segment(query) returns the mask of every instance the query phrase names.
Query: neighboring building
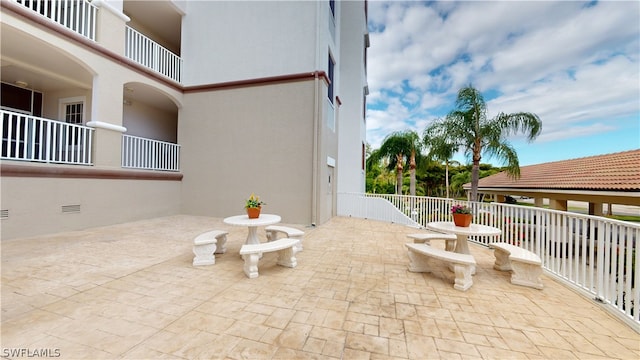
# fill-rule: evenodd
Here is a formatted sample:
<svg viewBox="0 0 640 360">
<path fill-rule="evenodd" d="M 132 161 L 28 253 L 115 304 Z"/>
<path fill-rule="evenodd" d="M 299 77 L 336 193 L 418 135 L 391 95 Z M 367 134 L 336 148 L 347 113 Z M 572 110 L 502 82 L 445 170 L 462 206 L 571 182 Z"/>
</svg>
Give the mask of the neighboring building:
<svg viewBox="0 0 640 360">
<path fill-rule="evenodd" d="M 2 239 L 79 229 L 165 215 L 182 214 L 224 217 L 243 212 L 244 201 L 252 192 L 268 203 L 264 211 L 281 215 L 284 223 L 321 224 L 336 214 L 336 192 L 365 191 L 364 152 L 365 135 L 367 18 L 366 1 L 124 1 L 120 0 L 66 1 L 3 0 L 1 21 L 2 95 Z"/>
<path fill-rule="evenodd" d="M 589 202 L 589 214 L 602 216 L 604 203 L 610 205 L 614 204 L 640 206 L 640 149 L 615 153 L 520 167 L 521 175 L 519 179 L 512 179 L 504 172 L 480 179 L 478 186 L 478 193 L 497 196 L 499 202 L 503 202 L 506 196 L 523 196 L 534 198 L 536 206 L 542 206 L 544 199 L 548 199 L 550 208 L 560 210 L 567 210 L 567 200 Z M 464 184 L 465 190 L 470 190 L 471 184 Z"/>
</svg>

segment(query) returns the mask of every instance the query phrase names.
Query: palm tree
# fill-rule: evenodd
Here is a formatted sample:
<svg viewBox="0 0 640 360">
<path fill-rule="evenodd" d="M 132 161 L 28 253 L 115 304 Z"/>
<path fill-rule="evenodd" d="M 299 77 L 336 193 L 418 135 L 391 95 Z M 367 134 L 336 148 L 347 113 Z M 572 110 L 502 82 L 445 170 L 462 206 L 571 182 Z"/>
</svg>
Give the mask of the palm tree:
<svg viewBox="0 0 640 360">
<path fill-rule="evenodd" d="M 519 178 L 520 174 L 519 162 L 516 151 L 505 137 L 520 132 L 524 133 L 529 141 L 533 141 L 541 132 L 542 122 L 536 114 L 524 112 L 507 114 L 501 113 L 491 119 L 487 119 L 487 113 L 486 104 L 481 93 L 470 85 L 459 90 L 456 101 L 456 108 L 443 120 L 437 120 L 424 130 L 425 137 L 434 138 L 444 135 L 451 143 L 464 149 L 466 155 L 472 157 L 472 171 L 471 184 L 472 188 L 470 200 L 476 202 L 479 177 L 479 167 L 483 152 L 507 162 L 506 170 L 508 175 L 513 178 Z"/>
<path fill-rule="evenodd" d="M 449 175 L 449 161 L 458 150 L 458 145 L 450 141 L 445 134 L 440 134 L 437 136 L 431 138 L 432 134 L 426 134 L 425 132 L 423 139 L 425 146 L 429 148 L 428 156 L 441 162 L 445 162 L 445 178 L 446 198 L 450 198 Z"/>
<path fill-rule="evenodd" d="M 415 174 L 416 160 L 419 155 L 422 146 L 419 135 L 415 131 L 407 130 L 408 131 L 395 132 L 387 136 L 383 141 L 380 148 L 372 152 L 369 161 L 373 162 L 377 162 L 384 158 L 389 158 L 388 166 L 389 170 L 396 169 L 396 194 L 402 194 L 402 175 L 404 168 L 404 164 L 409 163 L 411 179 L 410 190 L 410 194 L 415 194 Z"/>
</svg>

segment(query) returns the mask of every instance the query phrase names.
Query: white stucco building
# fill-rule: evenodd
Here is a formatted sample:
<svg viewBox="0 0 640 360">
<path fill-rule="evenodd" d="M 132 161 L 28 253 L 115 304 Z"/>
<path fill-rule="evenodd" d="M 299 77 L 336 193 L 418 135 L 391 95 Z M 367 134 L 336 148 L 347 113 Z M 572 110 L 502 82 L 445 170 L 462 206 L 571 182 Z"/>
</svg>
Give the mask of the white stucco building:
<svg viewBox="0 0 640 360">
<path fill-rule="evenodd" d="M 366 92 L 366 49 L 368 45 L 366 1 L 117 1 L 9 1 L 2 1 L 1 31 L 2 87 L 2 239 L 8 239 L 181 213 L 219 217 L 242 213 L 244 200 L 253 192 L 267 202 L 267 212 L 280 214 L 284 222 L 307 225 L 323 223 L 336 214 L 336 192 L 363 192 L 365 180 L 364 161 Z"/>
</svg>

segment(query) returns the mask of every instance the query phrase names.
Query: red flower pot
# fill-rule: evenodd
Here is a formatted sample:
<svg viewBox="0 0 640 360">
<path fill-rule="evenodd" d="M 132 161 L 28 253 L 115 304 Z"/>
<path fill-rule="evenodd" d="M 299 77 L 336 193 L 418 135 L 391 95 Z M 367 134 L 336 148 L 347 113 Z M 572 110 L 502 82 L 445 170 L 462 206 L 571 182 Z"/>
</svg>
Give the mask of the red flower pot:
<svg viewBox="0 0 640 360">
<path fill-rule="evenodd" d="M 455 225 L 461 227 L 469 227 L 471 223 L 472 219 L 472 214 L 453 214 L 453 218 L 454 222 Z"/>
<path fill-rule="evenodd" d="M 256 207 L 258 208 L 246 208 L 248 217 L 251 219 L 255 218 L 259 218 L 261 210 L 261 207 Z"/>
</svg>

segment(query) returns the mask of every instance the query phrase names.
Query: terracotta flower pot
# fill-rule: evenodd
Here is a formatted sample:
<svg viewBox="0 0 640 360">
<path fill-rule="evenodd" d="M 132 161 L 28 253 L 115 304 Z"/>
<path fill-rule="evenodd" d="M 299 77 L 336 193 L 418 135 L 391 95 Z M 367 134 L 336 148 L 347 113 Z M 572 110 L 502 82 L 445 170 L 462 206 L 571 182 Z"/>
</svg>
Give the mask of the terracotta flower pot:
<svg viewBox="0 0 640 360">
<path fill-rule="evenodd" d="M 259 218 L 261 210 L 261 207 L 256 207 L 258 208 L 246 208 L 248 217 L 251 219 L 255 218 Z"/>
<path fill-rule="evenodd" d="M 453 218 L 454 222 L 455 225 L 461 227 L 469 227 L 471 223 L 472 219 L 472 214 L 453 214 Z"/>
</svg>

